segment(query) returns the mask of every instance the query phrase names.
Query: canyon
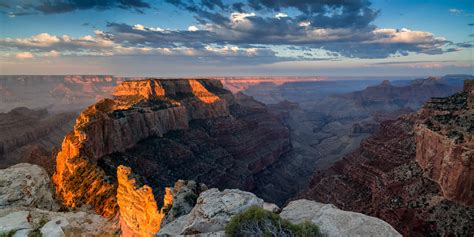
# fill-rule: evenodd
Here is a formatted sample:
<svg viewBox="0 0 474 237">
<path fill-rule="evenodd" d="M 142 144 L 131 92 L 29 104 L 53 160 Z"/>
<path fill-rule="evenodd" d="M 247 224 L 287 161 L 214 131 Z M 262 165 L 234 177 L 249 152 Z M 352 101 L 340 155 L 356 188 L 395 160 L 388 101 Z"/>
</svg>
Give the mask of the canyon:
<svg viewBox="0 0 474 237">
<path fill-rule="evenodd" d="M 146 200 L 156 199 L 157 204 L 149 204 L 153 207 L 165 205 L 166 187 L 172 186 L 177 179 L 191 179 L 214 187 L 252 190 L 255 186 L 254 176 L 290 149 L 288 129 L 281 124 L 278 117 L 266 111 L 265 106 L 244 95 L 235 96 L 223 88 L 220 82 L 215 80 L 150 80 L 127 81 L 116 87 L 114 99 L 104 99 L 89 107 L 80 114 L 72 131 L 65 138 L 56 159 L 56 169 L 53 179 L 57 194 L 68 207 L 76 208 L 90 204 L 99 215 L 112 218 L 130 200 L 141 192 Z M 134 181 L 128 185 L 123 180 L 120 165 L 129 166 L 134 172 L 136 182 L 147 184 L 150 188 L 122 188 L 134 185 Z M 151 219 L 161 220 L 158 213 L 150 214 Z M 120 211 L 124 222 L 128 219 L 125 212 Z"/>
<path fill-rule="evenodd" d="M 32 110 L 24 107 L 18 107 L 7 113 L 0 113 L 0 168 L 4 168 L 19 163 L 25 162 L 37 164 L 43 166 L 51 175 L 54 169 L 54 159 L 50 159 L 54 156 L 54 151 L 59 148 L 65 134 L 73 127 L 77 114 L 73 112 L 50 113 L 45 109 Z"/>
<path fill-rule="evenodd" d="M 0 154 L 2 169 L 23 162 L 41 165 L 52 179 L 57 200 L 46 200 L 55 207 L 32 211 L 29 204 L 15 211 L 28 211 L 37 218 L 41 212 L 48 211 L 48 219 L 61 218 L 83 228 L 79 217 L 69 213 L 84 211 L 102 225 L 95 233 L 121 232 L 124 236 L 152 236 L 158 232 L 172 234 L 209 233 L 223 236 L 224 225 L 230 218 L 248 207 L 247 201 L 279 213 L 279 207 L 288 206 L 281 215 L 295 223 L 308 220 L 321 226 L 329 233 L 346 233 L 349 224 L 340 224 L 338 218 L 369 221 L 363 214 L 374 216 L 373 226 L 360 232 L 386 231 L 387 236 L 400 236 L 390 225 L 405 236 L 434 235 L 464 235 L 473 231 L 471 220 L 473 216 L 473 119 L 474 101 L 472 81 L 466 80 L 463 92 L 460 76 L 400 81 L 327 82 L 316 78 L 280 78 L 275 84 L 269 81 L 257 82 L 253 78 L 229 79 L 150 79 L 91 76 L 71 76 L 59 88 L 75 88 L 66 93 L 52 93 L 49 85 L 42 88 L 60 99 L 47 106 L 39 105 L 52 98 L 31 102 L 35 109 L 15 108 L 6 113 L 0 113 Z M 217 206 L 221 199 L 233 201 L 216 211 L 206 204 L 205 199 Z M 214 211 L 227 214 L 218 218 L 218 227 L 211 221 Z M 0 219 L 6 214 L 25 215 L 0 207 Z M 65 224 L 54 231 L 72 231 Z M 3 108 L 23 103 L 20 99 Z M 318 201 L 296 201 L 296 197 Z M 64 80 L 63 76 L 51 77 L 58 81 Z M 36 228 L 37 220 L 27 228 Z M 19 77 L 27 84 L 32 81 Z M 316 202 L 335 204 L 324 205 Z"/>
<path fill-rule="evenodd" d="M 472 81 L 466 81 L 464 91 L 445 98 L 433 98 L 417 113 L 402 116 L 397 119 L 383 122 L 378 132 L 361 143 L 360 148 L 345 157 L 327 170 L 316 171 L 307 189 L 298 196 L 322 202 L 332 203 L 342 209 L 359 212 L 378 217 L 391 224 L 405 236 L 433 235 L 448 236 L 466 236 L 473 232 L 474 228 L 472 221 L 474 210 L 472 203 L 474 193 L 472 181 L 473 167 L 472 139 L 473 111 L 469 102 L 472 97 Z"/>
<path fill-rule="evenodd" d="M 451 77 L 443 78 L 429 78 L 410 81 L 391 82 L 385 81 L 366 88 L 362 90 L 348 93 L 341 93 L 340 89 L 327 89 L 331 88 L 359 87 L 366 83 L 379 83 L 377 82 L 336 82 L 330 86 L 332 82 L 311 82 L 288 84 L 282 85 L 279 90 L 284 97 L 283 102 L 267 105 L 273 112 L 281 115 L 285 124 L 289 129 L 292 148 L 289 152 L 259 175 L 257 188 L 254 192 L 265 199 L 270 199 L 274 202 L 281 205 L 298 192 L 306 187 L 315 169 L 322 170 L 328 168 L 343 157 L 358 148 L 362 141 L 378 130 L 382 121 L 389 119 L 394 119 L 401 115 L 416 111 L 431 97 L 447 96 L 462 90 L 462 81 Z M 264 91 L 260 92 L 257 98 L 265 96 Z M 274 90 L 268 97 L 274 98 Z M 278 199 L 271 198 L 275 195 Z"/>
</svg>

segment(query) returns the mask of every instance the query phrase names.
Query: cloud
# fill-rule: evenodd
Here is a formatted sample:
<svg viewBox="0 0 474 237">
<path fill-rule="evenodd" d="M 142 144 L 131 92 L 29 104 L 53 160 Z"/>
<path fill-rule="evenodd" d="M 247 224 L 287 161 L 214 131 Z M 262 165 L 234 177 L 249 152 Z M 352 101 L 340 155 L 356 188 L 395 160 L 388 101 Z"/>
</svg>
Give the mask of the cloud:
<svg viewBox="0 0 474 237">
<path fill-rule="evenodd" d="M 287 17 L 289 16 L 285 13 L 282 13 L 280 12 L 276 14 L 275 17 L 276 18 L 280 19 L 283 18 Z"/>
<path fill-rule="evenodd" d="M 452 8 L 448 10 L 450 13 L 455 14 L 459 14 L 463 12 L 463 10 L 454 8 Z"/>
<path fill-rule="evenodd" d="M 15 56 L 16 58 L 21 59 L 30 59 L 34 58 L 34 55 L 32 53 L 28 52 L 19 52 L 21 53 L 17 53 Z"/>
<path fill-rule="evenodd" d="M 192 31 L 192 32 L 200 30 L 199 29 L 199 28 L 193 25 L 192 25 L 188 27 L 188 31 Z"/>
<path fill-rule="evenodd" d="M 187 58 L 191 57 L 201 61 L 214 62 L 231 62 L 239 64 L 252 64 L 269 63 L 284 60 L 292 60 L 287 58 L 277 57 L 275 52 L 270 49 L 254 47 L 240 47 L 236 45 L 216 45 L 210 44 L 200 47 L 189 47 L 182 45 L 155 46 L 147 44 L 121 44 L 114 41 L 114 35 L 97 30 L 94 36 L 89 35 L 77 38 L 74 38 L 67 35 L 59 36 L 43 33 L 25 38 L 6 38 L 0 39 L 0 49 L 5 49 L 5 51 L 18 50 L 28 50 L 42 57 L 59 57 L 60 55 L 71 56 L 109 56 L 132 55 L 148 55 L 172 57 L 176 59 L 183 57 Z M 29 52 L 21 52 L 16 55 L 16 58 L 34 58 L 33 54 Z M 158 31 L 150 31 L 144 26 L 135 31 L 168 34 Z"/>
<path fill-rule="evenodd" d="M 410 53 L 439 54 L 452 51 L 454 47 L 459 48 L 466 48 L 469 44 L 455 44 L 444 38 L 436 36 L 430 32 L 414 31 L 407 29 L 372 29 L 356 30 L 345 28 L 329 28 L 325 29 L 315 28 L 310 25 L 292 27 L 282 31 L 280 30 L 281 26 L 263 29 L 256 27 L 253 20 L 259 16 L 251 13 L 241 14 L 234 14 L 229 15 L 230 27 L 224 27 L 213 24 L 200 25 L 199 31 L 182 31 L 176 30 L 154 31 L 147 27 L 138 27 L 120 23 L 109 23 L 108 27 L 116 43 L 132 45 L 147 45 L 153 47 L 171 47 L 184 46 L 194 48 L 203 48 L 208 44 L 223 45 L 232 45 L 271 48 L 275 46 L 292 46 L 314 50 L 319 49 L 329 51 L 326 53 L 336 57 L 369 58 L 383 58 L 395 55 L 406 55 Z M 272 18 L 276 21 L 280 19 Z"/>
<path fill-rule="evenodd" d="M 22 4 L 20 10 L 14 10 L 18 12 L 8 12 L 12 16 L 16 16 L 33 14 L 37 13 L 48 14 L 55 14 L 75 11 L 80 10 L 87 10 L 91 9 L 100 10 L 105 10 L 117 8 L 126 9 L 141 12 L 145 9 L 151 8 L 150 4 L 142 0 L 99 0 L 95 1 L 85 0 L 25 0 L 21 2 Z M 0 6 L 1 8 L 11 9 L 11 6 L 15 6 L 19 4 L 16 0 L 4 0 Z"/>
<path fill-rule="evenodd" d="M 372 8 L 371 3 L 366 0 L 325 0 L 321 1 L 307 0 L 281 0 L 277 1 L 259 0 L 250 0 L 231 4 L 227 1 L 215 0 L 165 0 L 170 4 L 193 15 L 197 22 L 186 29 L 179 30 L 156 26 L 147 26 L 143 23 L 131 24 L 111 22 L 101 31 L 96 31 L 95 35 L 76 38 L 68 36 L 57 36 L 44 33 L 26 38 L 0 38 L 0 47 L 16 50 L 36 52 L 48 52 L 54 49 L 62 55 L 126 55 L 133 54 L 178 55 L 199 58 L 231 57 L 231 59 L 256 57 L 266 62 L 272 62 L 286 60 L 310 60 L 348 58 L 383 58 L 408 55 L 412 52 L 431 55 L 457 51 L 473 46 L 469 43 L 455 43 L 429 32 L 406 29 L 377 28 L 373 22 L 380 12 Z M 64 3 L 101 10 L 113 7 L 124 7 L 126 4 L 139 9 L 151 7 L 141 0 L 101 1 L 52 1 L 40 2 L 51 5 Z M 297 52 L 291 54 L 279 49 L 293 47 Z"/>
</svg>

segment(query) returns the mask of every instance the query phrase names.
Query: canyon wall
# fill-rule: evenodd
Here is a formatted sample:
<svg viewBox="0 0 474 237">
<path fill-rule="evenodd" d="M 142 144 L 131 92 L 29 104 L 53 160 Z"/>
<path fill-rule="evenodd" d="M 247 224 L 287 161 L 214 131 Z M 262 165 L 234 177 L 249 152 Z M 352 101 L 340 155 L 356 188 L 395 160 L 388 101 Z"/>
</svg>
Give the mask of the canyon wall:
<svg viewBox="0 0 474 237">
<path fill-rule="evenodd" d="M 37 164 L 44 167 L 50 174 L 54 168 L 54 163 L 51 159 L 54 151 L 60 148 L 61 142 L 65 135 L 73 126 L 77 114 L 71 112 L 55 113 L 50 113 L 45 109 L 33 110 L 22 107 L 14 109 L 7 113 L 0 113 L 0 167 L 7 167 L 18 163 L 27 162 Z"/>
<path fill-rule="evenodd" d="M 299 196 L 327 203 L 332 203 L 345 210 L 360 212 L 381 218 L 392 225 L 405 236 L 466 236 L 474 231 L 474 209 L 471 204 L 473 192 L 472 185 L 472 153 L 470 153 L 472 137 L 472 110 L 466 110 L 467 92 L 462 92 L 443 99 L 435 98 L 416 114 L 402 116 L 396 120 L 387 121 L 382 123 L 377 133 L 362 142 L 359 148 L 327 170 L 315 172 L 308 189 Z"/>
<path fill-rule="evenodd" d="M 474 202 L 474 141 L 473 137 L 474 133 L 474 108 L 470 107 L 470 100 L 474 95 L 473 87 L 474 81 L 470 81 L 466 80 L 464 92 L 447 98 L 433 98 L 420 112 L 420 119 L 417 124 L 415 129 L 416 133 L 416 160 L 429 178 L 434 180 L 439 184 L 444 196 L 448 199 L 458 201 L 473 206 Z"/>
<path fill-rule="evenodd" d="M 160 136 L 172 130 L 187 129 L 189 118 L 186 106 L 198 104 L 202 100 L 215 95 L 205 94 L 203 87 L 198 87 L 196 93 L 199 97 L 186 98 L 183 104 L 172 98 L 179 96 L 194 96 L 194 91 L 187 88 L 180 89 L 179 85 L 184 85 L 188 81 L 169 80 L 165 81 L 151 80 L 145 81 L 123 82 L 123 85 L 117 88 L 117 96 L 113 99 L 104 99 L 91 106 L 81 113 L 77 119 L 73 131 L 67 135 L 63 142 L 62 149 L 57 155 L 56 170 L 53 179 L 56 185 L 58 195 L 65 201 L 66 205 L 73 207 L 84 203 L 93 205 L 99 213 L 105 216 L 111 216 L 116 212 L 115 193 L 115 184 L 108 181 L 105 174 L 96 165 L 97 160 L 104 155 L 122 151 L 132 147 L 141 140 L 153 136 Z M 166 98 L 161 94 L 155 94 L 155 87 L 172 88 Z M 133 88 L 134 86 L 142 89 L 145 93 L 134 94 L 136 91 L 126 95 L 123 88 Z M 204 106 L 208 111 L 213 109 L 212 104 L 223 103 L 219 99 Z M 207 112 L 210 117 L 227 113 L 223 112 Z M 203 114 L 198 114 L 197 117 L 202 118 Z M 196 114 L 190 112 L 191 117 Z M 201 82 L 195 81 L 201 86 Z M 187 87 L 192 87 L 189 83 Z"/>
<path fill-rule="evenodd" d="M 146 236 L 154 231 L 163 216 L 157 207 L 164 208 L 170 201 L 168 187 L 172 186 L 178 179 L 191 179 L 214 186 L 223 187 L 240 187 L 250 191 L 255 188 L 254 175 L 260 172 L 275 161 L 290 148 L 287 128 L 282 125 L 279 117 L 269 113 L 264 105 L 242 95 L 235 97 L 228 91 L 224 89 L 219 81 L 207 80 L 165 80 L 152 79 L 124 82 L 116 88 L 113 99 L 103 99 L 83 111 L 77 119 L 73 130 L 64 139 L 61 150 L 56 157 L 56 170 L 53 178 L 57 194 L 67 207 L 80 207 L 86 204 L 92 206 L 98 214 L 108 217 L 112 217 L 119 213 L 123 230 L 140 235 Z M 134 216 L 142 209 L 151 211 L 142 217 Z M 135 173 L 131 177 L 130 167 Z"/>
<path fill-rule="evenodd" d="M 122 235 L 125 236 L 152 236 L 158 232 L 165 214 L 164 209 L 171 205 L 172 205 L 172 195 L 170 189 L 167 187 L 163 208 L 159 210 L 151 188 L 148 185 L 140 186 L 137 181 L 133 176 L 131 169 L 129 167 L 121 166 L 117 169 L 118 188 L 117 193 L 117 200 L 120 211 L 120 220 Z"/>
</svg>

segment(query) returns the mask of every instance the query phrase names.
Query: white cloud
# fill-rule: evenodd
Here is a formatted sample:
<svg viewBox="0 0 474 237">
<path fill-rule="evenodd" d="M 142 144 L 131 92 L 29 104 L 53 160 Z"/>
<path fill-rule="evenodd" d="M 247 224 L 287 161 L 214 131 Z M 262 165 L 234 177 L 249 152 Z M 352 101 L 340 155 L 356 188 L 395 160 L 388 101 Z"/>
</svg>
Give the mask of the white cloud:
<svg viewBox="0 0 474 237">
<path fill-rule="evenodd" d="M 463 10 L 454 8 L 450 9 L 449 8 L 449 12 L 455 14 L 459 14 L 463 12 Z"/>
<path fill-rule="evenodd" d="M 159 27 L 149 27 L 148 30 L 156 32 L 164 32 L 165 30 Z"/>
<path fill-rule="evenodd" d="M 135 24 L 133 27 L 134 30 L 138 30 L 145 31 L 145 27 L 143 25 L 139 24 Z"/>
<path fill-rule="evenodd" d="M 311 24 L 311 22 L 307 21 L 302 21 L 304 22 L 300 22 L 299 25 L 299 26 L 304 27 L 309 27 Z"/>
<path fill-rule="evenodd" d="M 159 27 L 146 27 L 143 25 L 139 24 L 135 24 L 132 28 L 132 29 L 142 31 L 149 31 L 160 32 L 164 32 L 165 30 Z"/>
<path fill-rule="evenodd" d="M 199 29 L 199 28 L 193 25 L 189 26 L 187 30 L 190 31 L 195 32 L 193 31 L 198 31 Z"/>
<path fill-rule="evenodd" d="M 278 13 L 275 15 L 276 16 L 274 17 L 279 19 L 288 17 L 289 16 L 285 13 L 280 13 L 282 12 Z"/>
<path fill-rule="evenodd" d="M 62 54 L 61 53 L 55 50 L 53 50 L 49 51 L 49 52 L 45 54 L 45 56 L 50 57 L 58 57 Z"/>
<path fill-rule="evenodd" d="M 438 39 L 444 42 L 445 38 L 435 38 L 433 34 L 429 32 L 418 31 L 414 31 L 404 28 L 400 29 L 377 29 L 372 32 L 375 34 L 375 40 L 372 42 L 383 43 L 419 43 L 430 42 L 434 41 Z"/>
<path fill-rule="evenodd" d="M 245 13 L 235 12 L 231 14 L 230 18 L 233 23 L 235 23 L 247 21 L 246 18 L 248 17 L 252 17 L 257 15 L 254 13 Z"/>
<path fill-rule="evenodd" d="M 16 54 L 16 58 L 21 59 L 29 59 L 34 58 L 34 55 L 32 53 L 28 52 L 21 52 Z"/>
</svg>

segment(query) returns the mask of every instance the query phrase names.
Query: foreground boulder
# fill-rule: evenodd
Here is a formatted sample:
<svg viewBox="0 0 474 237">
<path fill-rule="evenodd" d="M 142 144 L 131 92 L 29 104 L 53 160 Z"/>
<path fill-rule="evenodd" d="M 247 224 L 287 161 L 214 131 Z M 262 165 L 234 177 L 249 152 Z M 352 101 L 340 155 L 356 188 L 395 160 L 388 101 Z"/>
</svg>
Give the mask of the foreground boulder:
<svg viewBox="0 0 474 237">
<path fill-rule="evenodd" d="M 253 194 L 235 189 L 220 191 L 216 189 L 210 189 L 200 194 L 196 205 L 189 214 L 180 217 L 174 221 L 164 225 L 158 233 L 158 236 L 192 235 L 203 236 L 225 236 L 224 229 L 231 219 L 234 216 L 244 212 L 253 206 L 264 208 L 264 202 Z M 397 237 L 401 236 L 396 230 L 387 223 L 379 219 L 358 213 L 343 211 L 329 204 L 323 204 L 307 200 L 298 200 L 289 203 L 280 213 L 280 217 L 289 221 L 294 224 L 299 224 L 308 221 L 319 226 L 322 233 L 326 234 L 330 237 L 334 236 L 378 236 Z"/>
<path fill-rule="evenodd" d="M 13 236 L 27 236 L 41 233 L 42 236 L 54 237 L 71 236 L 112 236 L 117 234 L 119 229 L 116 221 L 107 219 L 95 214 L 83 212 L 53 212 L 34 208 L 32 209 L 21 208 L 21 209 L 8 208 L 0 210 L 0 236 L 3 234 L 16 234 Z"/>
<path fill-rule="evenodd" d="M 53 199 L 52 190 L 52 186 L 48 175 L 44 169 L 36 165 L 24 163 L 23 163 L 8 167 L 10 168 L 0 170 L 0 208 L 13 207 L 31 207 L 40 208 L 48 210 L 52 210 L 58 207 L 56 203 Z"/>
<path fill-rule="evenodd" d="M 383 236 L 390 237 L 401 236 L 394 228 L 387 223 L 377 218 L 368 216 L 358 213 L 341 210 L 330 204 L 324 204 L 302 199 L 300 200 L 292 201 L 283 209 L 280 215 L 283 219 L 286 219 L 295 224 L 302 223 L 306 221 L 310 221 L 314 224 L 318 225 L 322 232 L 331 237 L 341 236 Z"/>
<path fill-rule="evenodd" d="M 201 193 L 195 206 L 188 215 L 183 216 L 163 227 L 158 234 L 159 236 L 174 235 L 196 234 L 211 233 L 216 236 L 223 235 L 223 231 L 226 225 L 234 215 L 238 214 L 253 206 L 263 207 L 263 200 L 255 196 L 254 194 L 235 189 L 225 190 L 221 192 L 217 189 L 213 188 Z"/>
<path fill-rule="evenodd" d="M 98 215 L 82 211 L 76 212 L 57 212 L 59 206 L 53 198 L 53 193 L 52 184 L 45 170 L 37 165 L 22 163 L 8 168 L 0 170 L 0 236 L 27 236 L 31 235 L 35 236 L 39 235 L 51 237 L 62 236 L 111 236 L 116 235 L 119 228 L 116 219 L 108 220 Z"/>
</svg>

